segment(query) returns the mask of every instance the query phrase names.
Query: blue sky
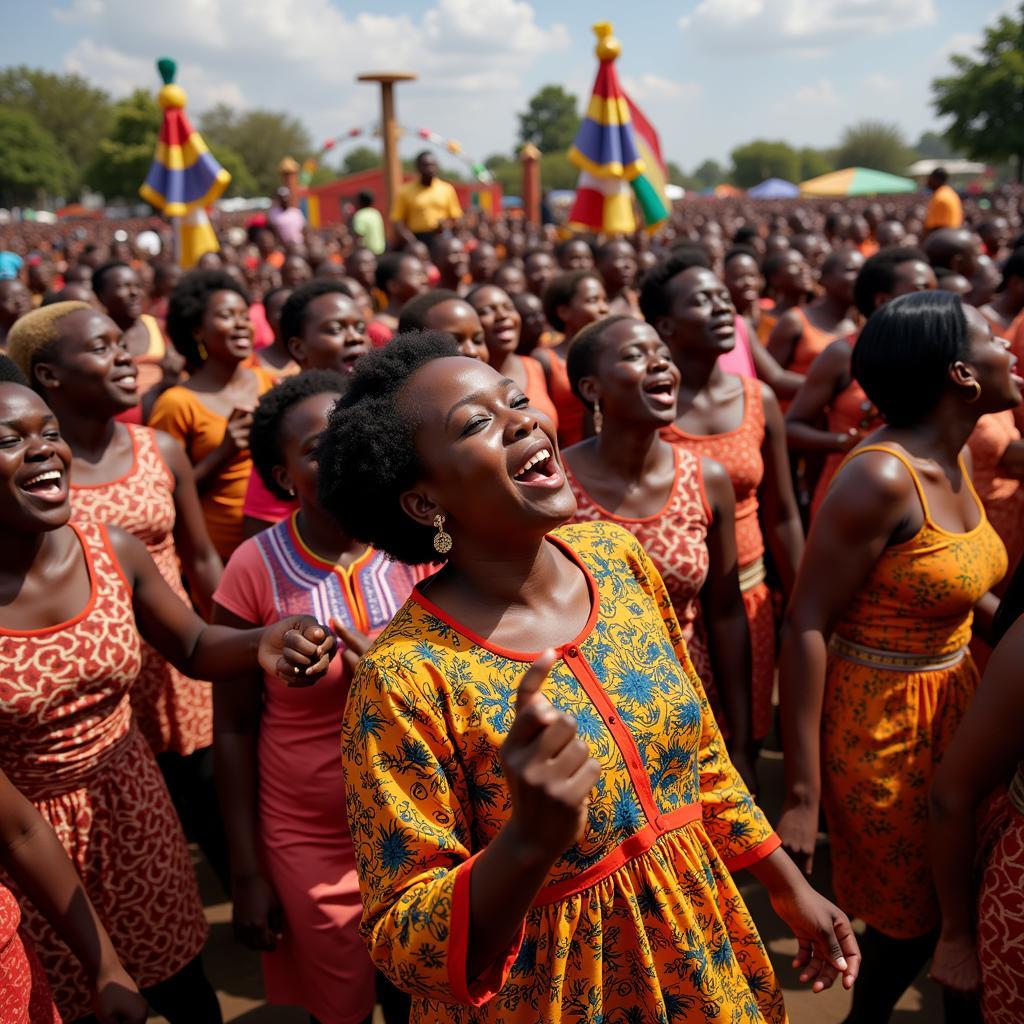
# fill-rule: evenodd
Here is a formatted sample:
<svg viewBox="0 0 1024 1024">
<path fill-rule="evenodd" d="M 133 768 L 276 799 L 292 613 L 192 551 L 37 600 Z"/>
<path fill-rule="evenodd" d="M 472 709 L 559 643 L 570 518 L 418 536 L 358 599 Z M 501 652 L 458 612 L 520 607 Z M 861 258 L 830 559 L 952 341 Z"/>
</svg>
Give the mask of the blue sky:
<svg viewBox="0 0 1024 1024">
<path fill-rule="evenodd" d="M 864 118 L 897 122 L 913 142 L 923 130 L 938 127 L 930 106 L 930 80 L 948 68 L 948 53 L 970 51 L 985 25 L 1013 5 L 989 0 L 695 0 L 618 3 L 571 0 L 542 4 L 518 0 L 430 0 L 424 3 L 317 0 L 65 0 L 51 3 L 4 0 L 6 30 L 0 37 L 0 65 L 23 63 L 55 70 L 75 70 L 120 95 L 137 86 L 157 88 L 154 59 L 165 54 L 176 58 L 193 113 L 222 100 L 240 106 L 288 109 L 305 121 L 317 141 L 374 122 L 377 99 L 371 87 L 354 83 L 357 72 L 386 69 L 417 71 L 419 82 L 399 88 L 399 120 L 412 131 L 425 128 L 458 140 L 474 159 L 513 147 L 517 127 L 516 114 L 540 85 L 557 81 L 585 99 L 594 75 L 592 22 L 607 17 L 624 45 L 618 72 L 661 134 L 664 154 L 689 170 L 706 157 L 724 160 L 734 146 L 758 137 L 816 146 L 835 144 L 844 126 Z M 408 138 L 402 148 L 418 149 L 416 138 Z"/>
</svg>

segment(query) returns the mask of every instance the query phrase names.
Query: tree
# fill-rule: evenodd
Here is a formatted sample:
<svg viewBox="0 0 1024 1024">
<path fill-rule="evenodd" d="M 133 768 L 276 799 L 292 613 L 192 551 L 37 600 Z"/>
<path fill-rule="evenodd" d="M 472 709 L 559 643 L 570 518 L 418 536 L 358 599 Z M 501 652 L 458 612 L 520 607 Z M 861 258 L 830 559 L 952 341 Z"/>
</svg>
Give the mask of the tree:
<svg viewBox="0 0 1024 1024">
<path fill-rule="evenodd" d="M 971 158 L 996 162 L 1014 159 L 1018 181 L 1024 181 L 1024 4 L 1015 15 L 1003 14 L 993 26 L 987 28 L 976 57 L 958 54 L 949 57 L 955 73 L 932 81 L 933 103 L 938 115 L 953 118 L 946 134 L 952 144 L 962 149 Z"/>
<path fill-rule="evenodd" d="M 549 153 L 542 153 L 540 161 L 540 169 L 541 185 L 544 190 L 576 189 L 580 171 L 569 159 L 565 151 L 556 151 Z"/>
<path fill-rule="evenodd" d="M 668 160 L 666 164 L 667 179 L 669 183 L 676 185 L 684 186 L 684 183 L 687 176 L 679 164 L 674 161 Z"/>
<path fill-rule="evenodd" d="M 953 158 L 958 155 L 950 144 L 947 138 L 935 132 L 929 131 L 923 133 L 914 147 L 919 158 L 924 159 L 946 159 Z"/>
<path fill-rule="evenodd" d="M 74 189 L 79 185 L 82 171 L 91 161 L 97 150 L 99 140 L 106 135 L 112 122 L 112 101 L 106 92 L 91 85 L 79 75 L 59 75 L 21 66 L 0 70 L 0 106 L 23 111 L 31 115 L 39 126 L 51 136 L 66 155 L 68 164 L 69 184 Z"/>
<path fill-rule="evenodd" d="M 713 159 L 706 159 L 694 171 L 692 176 L 698 183 L 696 187 L 700 189 L 711 188 L 725 181 L 728 175 L 727 169 Z"/>
<path fill-rule="evenodd" d="M 53 136 L 43 128 L 33 116 L 26 111 L 0 107 L 0 201 L 0 205 L 35 205 L 43 193 L 53 196 L 62 195 L 72 174 L 72 168 Z"/>
<path fill-rule="evenodd" d="M 800 167 L 799 180 L 803 181 L 829 173 L 837 168 L 832 152 L 804 147 L 798 152 Z"/>
<path fill-rule="evenodd" d="M 84 181 L 91 188 L 103 194 L 107 201 L 117 199 L 138 201 L 138 190 L 144 181 L 155 153 L 156 144 L 162 119 L 162 112 L 151 91 L 137 89 L 128 97 L 115 105 L 112 126 L 107 136 L 99 141 L 96 154 L 85 170 Z"/>
<path fill-rule="evenodd" d="M 346 175 L 358 173 L 379 167 L 382 163 L 382 156 L 380 152 L 369 147 L 360 145 L 354 148 L 344 155 L 340 166 L 341 174 Z"/>
<path fill-rule="evenodd" d="M 501 185 L 504 195 L 520 195 L 522 190 L 522 174 L 520 162 L 517 158 L 502 154 L 493 154 L 485 159 L 484 165 L 491 174 L 495 182 Z"/>
<path fill-rule="evenodd" d="M 200 130 L 208 144 L 226 146 L 237 153 L 255 180 L 257 193 L 270 195 L 279 185 L 278 165 L 283 157 L 290 156 L 300 163 L 312 154 L 313 146 L 310 134 L 298 119 L 286 113 L 258 109 L 240 113 L 222 104 L 208 110 L 200 119 Z"/>
<path fill-rule="evenodd" d="M 845 129 L 835 155 L 835 167 L 840 168 L 858 166 L 900 175 L 905 174 L 908 167 L 915 159 L 915 153 L 907 144 L 903 134 L 897 125 L 873 121 L 864 121 Z"/>
<path fill-rule="evenodd" d="M 231 174 L 232 179 L 224 193 L 224 197 L 251 197 L 259 194 L 256 182 L 241 156 L 229 147 L 221 145 L 209 145 L 211 153 L 221 166 Z"/>
<path fill-rule="evenodd" d="M 800 159 L 798 153 L 787 143 L 780 141 L 755 140 L 732 151 L 733 175 L 736 185 L 742 188 L 749 188 L 770 177 L 775 177 L 794 182 L 800 175 Z"/>
<path fill-rule="evenodd" d="M 577 110 L 577 99 L 560 85 L 549 84 L 544 86 L 530 99 L 527 110 L 519 115 L 519 139 L 521 143 L 532 142 L 546 155 L 567 150 L 574 141 L 580 122 Z"/>
</svg>

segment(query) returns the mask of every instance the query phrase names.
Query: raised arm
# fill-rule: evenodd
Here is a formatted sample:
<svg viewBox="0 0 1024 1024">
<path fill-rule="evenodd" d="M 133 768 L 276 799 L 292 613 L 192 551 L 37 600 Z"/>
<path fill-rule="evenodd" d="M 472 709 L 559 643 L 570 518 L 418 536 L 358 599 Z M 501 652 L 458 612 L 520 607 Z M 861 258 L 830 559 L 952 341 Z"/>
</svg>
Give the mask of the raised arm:
<svg viewBox="0 0 1024 1024">
<path fill-rule="evenodd" d="M 142 637 L 188 677 L 216 681 L 259 669 L 295 684 L 308 685 L 326 671 L 334 645 L 333 636 L 310 616 L 294 616 L 257 630 L 240 630 L 208 625 L 170 589 L 157 569 L 144 545 L 132 535 L 111 526 L 109 533 L 113 550 L 132 593 L 137 626 Z"/>
<path fill-rule="evenodd" d="M 882 453 L 866 453 L 852 460 L 836 477 L 812 527 L 782 630 L 779 678 L 785 761 L 786 797 L 777 830 L 792 857 L 807 873 L 811 872 L 817 828 L 820 793 L 820 730 L 826 671 L 828 639 L 835 624 L 874 566 L 893 534 L 904 520 L 909 502 L 917 499 L 909 475 L 896 458 Z"/>
</svg>

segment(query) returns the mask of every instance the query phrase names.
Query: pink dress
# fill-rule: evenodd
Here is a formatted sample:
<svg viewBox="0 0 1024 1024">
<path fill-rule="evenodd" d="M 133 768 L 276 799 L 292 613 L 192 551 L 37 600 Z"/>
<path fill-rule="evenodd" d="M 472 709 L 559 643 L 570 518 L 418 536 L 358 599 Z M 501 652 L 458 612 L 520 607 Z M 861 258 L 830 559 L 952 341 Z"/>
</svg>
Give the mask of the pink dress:
<svg viewBox="0 0 1024 1024">
<path fill-rule="evenodd" d="M 737 315 L 735 319 L 735 344 L 732 350 L 720 357 L 719 364 L 724 371 L 748 378 L 756 378 L 756 372 L 751 351 L 748 329 L 744 317 Z"/>
<path fill-rule="evenodd" d="M 274 952 L 262 956 L 267 999 L 272 1003 L 302 1006 L 324 1024 L 359 1024 L 371 1014 L 375 999 L 375 971 L 357 928 L 362 912 L 353 848 L 346 817 L 340 734 L 350 677 L 337 655 L 327 675 L 311 688 L 292 688 L 274 678 L 265 678 L 258 744 L 259 798 L 259 829 L 266 869 L 285 913 L 284 937 Z M 294 614 L 312 614 L 325 624 L 333 616 L 343 624 L 375 637 L 390 621 L 425 572 L 391 560 L 370 548 L 347 569 L 322 561 L 306 547 L 297 532 L 294 515 L 244 542 L 231 558 L 214 598 L 220 606 L 257 626 Z"/>
</svg>

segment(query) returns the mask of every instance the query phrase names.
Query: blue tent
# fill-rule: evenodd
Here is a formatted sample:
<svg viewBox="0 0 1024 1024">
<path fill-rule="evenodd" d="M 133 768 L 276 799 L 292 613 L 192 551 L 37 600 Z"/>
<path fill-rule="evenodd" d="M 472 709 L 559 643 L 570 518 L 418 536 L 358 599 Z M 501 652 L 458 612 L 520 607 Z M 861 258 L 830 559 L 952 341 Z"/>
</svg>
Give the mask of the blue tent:
<svg viewBox="0 0 1024 1024">
<path fill-rule="evenodd" d="M 783 179 L 775 178 L 769 178 L 748 190 L 748 197 L 758 199 L 782 199 L 795 198 L 800 195 L 800 190 L 797 185 Z"/>
</svg>

